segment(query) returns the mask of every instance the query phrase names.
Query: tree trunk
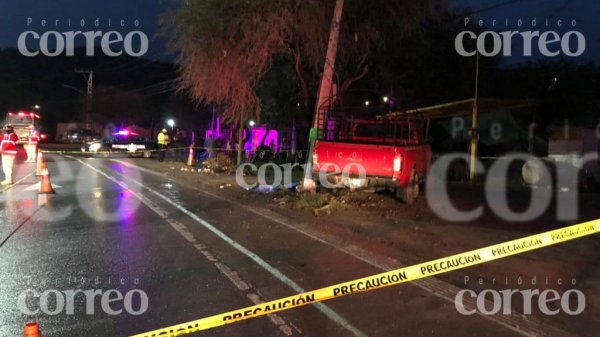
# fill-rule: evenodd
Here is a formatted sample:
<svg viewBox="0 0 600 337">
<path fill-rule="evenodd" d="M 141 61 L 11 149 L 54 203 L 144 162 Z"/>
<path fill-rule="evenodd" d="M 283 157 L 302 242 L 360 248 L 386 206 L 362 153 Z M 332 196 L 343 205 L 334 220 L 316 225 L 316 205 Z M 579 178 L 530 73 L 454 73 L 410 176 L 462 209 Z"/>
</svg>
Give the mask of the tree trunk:
<svg viewBox="0 0 600 337">
<path fill-rule="evenodd" d="M 292 128 L 291 141 L 290 148 L 292 156 L 295 156 L 297 143 L 296 126 L 296 122 L 295 117 L 292 122 Z"/>
<path fill-rule="evenodd" d="M 237 159 L 237 166 L 241 165 L 242 163 L 242 156 L 244 143 L 243 145 L 243 139 L 244 123 L 240 123 L 239 129 L 238 132 L 238 140 Z"/>
</svg>

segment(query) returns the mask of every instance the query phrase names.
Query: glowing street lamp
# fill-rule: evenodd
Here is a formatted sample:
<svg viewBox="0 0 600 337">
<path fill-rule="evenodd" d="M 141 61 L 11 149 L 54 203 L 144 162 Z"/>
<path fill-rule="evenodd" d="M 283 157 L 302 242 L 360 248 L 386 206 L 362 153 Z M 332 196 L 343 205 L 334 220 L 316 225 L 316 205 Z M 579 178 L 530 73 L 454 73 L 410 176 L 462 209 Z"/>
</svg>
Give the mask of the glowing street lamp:
<svg viewBox="0 0 600 337">
<path fill-rule="evenodd" d="M 34 104 L 34 109 L 37 110 L 41 109 L 41 106 L 36 104 L 35 106 Z"/>
<path fill-rule="evenodd" d="M 364 106 L 369 106 L 370 104 L 370 103 L 367 99 L 364 104 L 366 105 Z"/>
<path fill-rule="evenodd" d="M 248 124 L 249 124 L 250 127 L 254 127 L 256 124 L 257 123 L 253 120 L 250 120 Z"/>
<path fill-rule="evenodd" d="M 167 122 L 167 124 L 172 128 L 172 132 L 175 124 L 175 121 L 173 119 L 169 119 Z"/>
<path fill-rule="evenodd" d="M 384 96 L 383 98 L 383 102 L 386 103 L 390 100 L 389 99 L 388 96 Z"/>
</svg>

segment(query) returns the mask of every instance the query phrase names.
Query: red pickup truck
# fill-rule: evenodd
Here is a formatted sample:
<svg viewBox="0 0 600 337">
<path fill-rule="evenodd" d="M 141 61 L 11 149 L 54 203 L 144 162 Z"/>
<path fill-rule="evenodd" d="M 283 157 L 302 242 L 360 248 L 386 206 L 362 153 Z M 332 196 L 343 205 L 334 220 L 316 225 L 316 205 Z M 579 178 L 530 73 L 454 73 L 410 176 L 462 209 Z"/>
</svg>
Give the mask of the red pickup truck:
<svg viewBox="0 0 600 337">
<path fill-rule="evenodd" d="M 317 179 L 327 176 L 327 183 L 353 188 L 364 187 L 386 188 L 394 190 L 396 197 L 410 204 L 418 197 L 420 189 L 419 185 L 425 178 L 428 172 L 432 156 L 431 147 L 423 141 L 422 128 L 414 118 L 394 118 L 382 120 L 355 120 L 339 133 L 339 141 L 317 141 L 313 155 L 313 173 Z M 345 170 L 346 174 L 341 174 Z"/>
</svg>

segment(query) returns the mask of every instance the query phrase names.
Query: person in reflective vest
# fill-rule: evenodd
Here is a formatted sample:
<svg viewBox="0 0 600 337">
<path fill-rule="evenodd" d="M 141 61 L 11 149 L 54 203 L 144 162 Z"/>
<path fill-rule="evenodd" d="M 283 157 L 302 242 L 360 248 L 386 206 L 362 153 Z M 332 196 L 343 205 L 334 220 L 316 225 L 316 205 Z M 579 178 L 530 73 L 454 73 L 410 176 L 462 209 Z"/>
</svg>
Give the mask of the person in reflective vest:
<svg viewBox="0 0 600 337">
<path fill-rule="evenodd" d="M 17 143 L 19 139 L 11 125 L 6 125 L 4 129 L 2 140 L 0 144 L 0 150 L 2 162 L 2 166 L 5 178 L 1 183 L 1 185 L 9 185 L 13 183 L 13 168 L 15 160 L 17 153 Z"/>
<path fill-rule="evenodd" d="M 36 158 L 37 150 L 37 146 L 40 139 L 39 131 L 35 130 L 35 129 L 33 125 L 29 125 L 29 130 L 28 143 L 24 146 L 27 153 L 27 158 L 26 162 L 35 162 Z"/>
<path fill-rule="evenodd" d="M 159 148 L 158 159 L 160 162 L 164 161 L 165 155 L 166 150 L 169 143 L 169 137 L 166 129 L 162 129 L 162 131 L 158 134 L 157 139 Z"/>
</svg>

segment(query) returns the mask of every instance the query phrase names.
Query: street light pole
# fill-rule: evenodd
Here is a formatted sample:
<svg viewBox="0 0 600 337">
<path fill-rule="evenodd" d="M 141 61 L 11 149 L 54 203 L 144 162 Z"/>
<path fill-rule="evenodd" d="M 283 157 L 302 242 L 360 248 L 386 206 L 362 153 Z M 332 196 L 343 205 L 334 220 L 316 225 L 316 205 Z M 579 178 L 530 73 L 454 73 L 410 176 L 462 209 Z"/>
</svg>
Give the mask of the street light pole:
<svg viewBox="0 0 600 337">
<path fill-rule="evenodd" d="M 474 183 L 476 179 L 476 166 L 478 147 L 478 140 L 479 136 L 478 129 L 479 124 L 478 97 L 479 71 L 479 52 L 477 52 L 476 57 L 475 82 L 474 98 L 473 102 L 472 111 L 472 123 L 471 146 L 470 163 L 469 178 L 470 183 Z"/>
<path fill-rule="evenodd" d="M 93 86 L 93 70 L 77 70 L 76 68 L 75 72 L 83 74 L 87 82 L 86 108 L 84 120 L 85 126 L 86 129 L 90 129 L 90 117 L 92 108 Z"/>
</svg>

